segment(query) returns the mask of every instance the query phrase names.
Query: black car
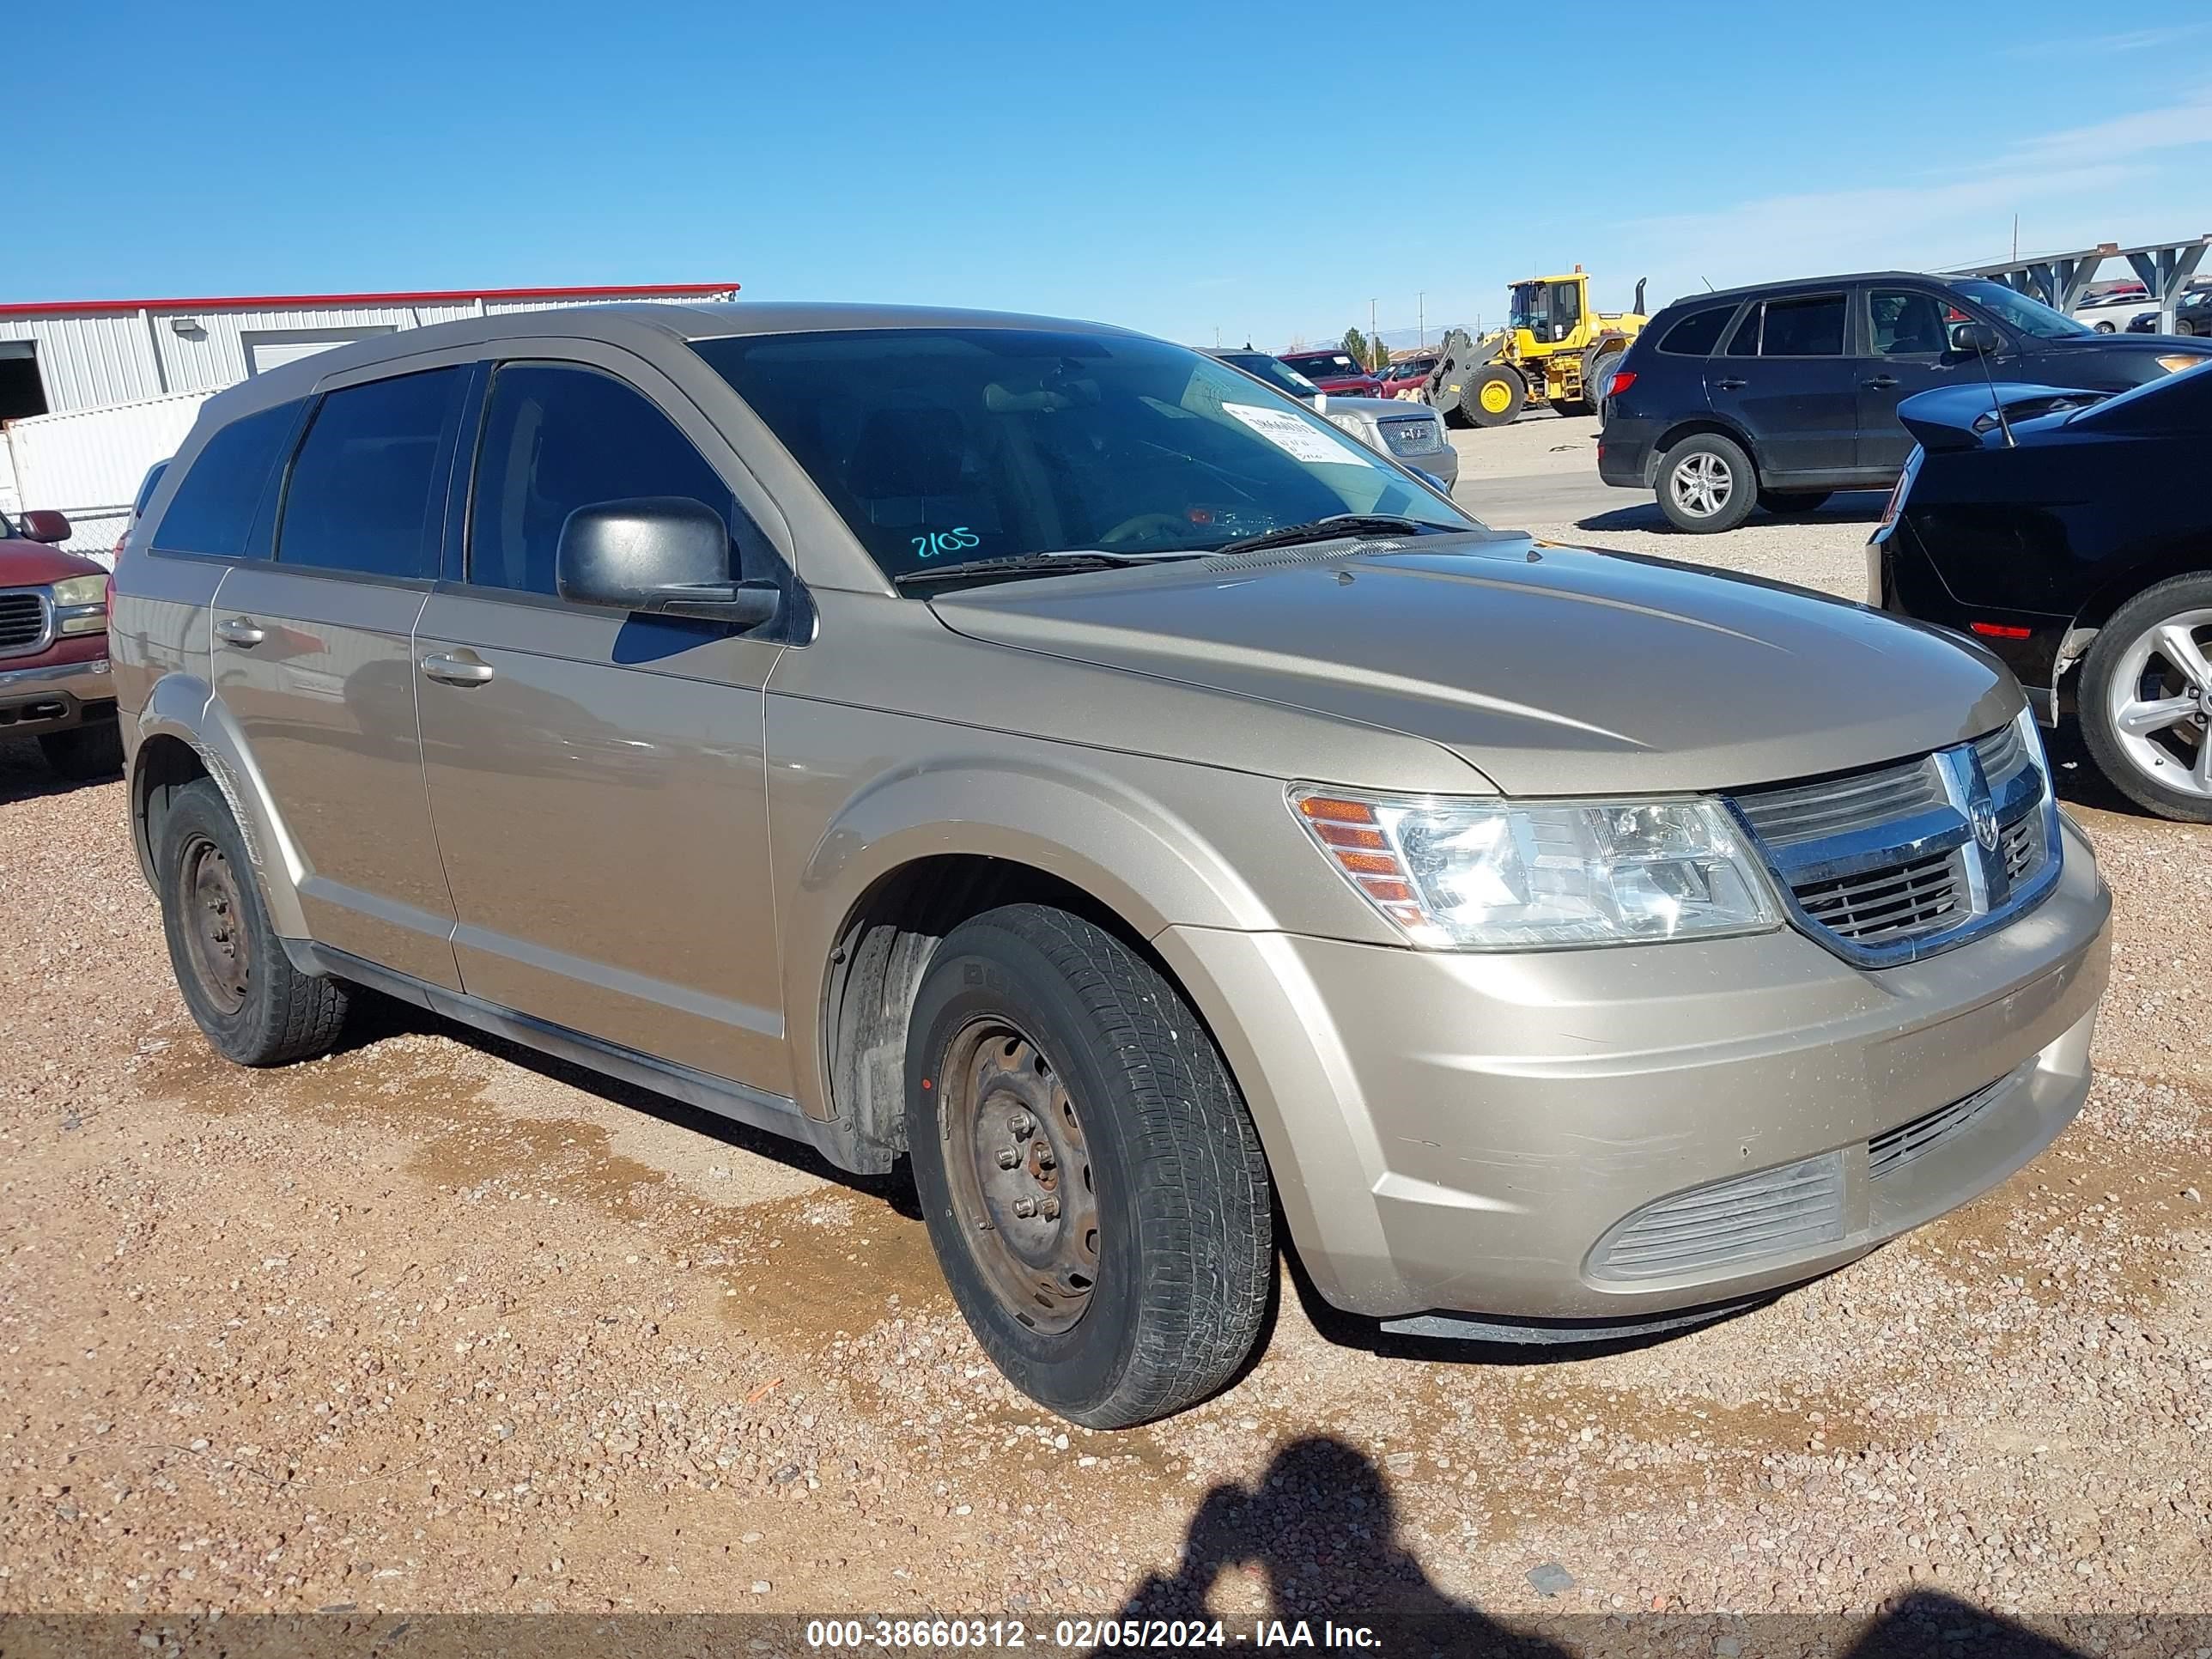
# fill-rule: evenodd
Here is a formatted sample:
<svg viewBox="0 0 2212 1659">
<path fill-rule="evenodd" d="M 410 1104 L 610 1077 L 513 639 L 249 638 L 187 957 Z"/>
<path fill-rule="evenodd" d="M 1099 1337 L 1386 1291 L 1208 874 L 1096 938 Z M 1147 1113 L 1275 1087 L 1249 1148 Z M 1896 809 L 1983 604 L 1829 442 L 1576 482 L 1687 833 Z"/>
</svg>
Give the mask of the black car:
<svg viewBox="0 0 2212 1659">
<path fill-rule="evenodd" d="M 2118 396 L 2012 384 L 1956 386 L 1911 398 L 1899 413 L 1918 441 L 1869 549 L 1870 599 L 1887 611 L 1957 629 L 1998 657 L 2018 676 L 2046 725 L 2072 711 L 2091 756 L 2116 787 L 2148 810 L 2171 817 L 2212 823 L 2212 489 L 2203 463 L 2212 442 L 2212 367 L 2199 366 Z"/>
<path fill-rule="evenodd" d="M 2202 289 L 2185 294 L 2177 304 L 2173 334 L 2182 337 L 2212 337 L 2212 289 Z M 2136 314 L 2128 324 L 2129 333 L 2159 333 L 2160 313 L 2154 309 Z"/>
<path fill-rule="evenodd" d="M 1676 529 L 1713 532 L 1739 526 L 1757 505 L 1783 514 L 1814 509 L 1835 489 L 1887 486 L 1898 477 L 1911 443 L 1896 415 L 1899 400 L 1919 392 L 1986 379 L 2118 392 L 2155 379 L 2212 348 L 2099 332 L 1992 280 L 1888 272 L 1797 281 L 1700 295 L 1668 306 L 1644 329 L 1615 372 L 1605 403 L 1598 465 L 1606 483 L 1656 491 L 1660 506 Z"/>
</svg>

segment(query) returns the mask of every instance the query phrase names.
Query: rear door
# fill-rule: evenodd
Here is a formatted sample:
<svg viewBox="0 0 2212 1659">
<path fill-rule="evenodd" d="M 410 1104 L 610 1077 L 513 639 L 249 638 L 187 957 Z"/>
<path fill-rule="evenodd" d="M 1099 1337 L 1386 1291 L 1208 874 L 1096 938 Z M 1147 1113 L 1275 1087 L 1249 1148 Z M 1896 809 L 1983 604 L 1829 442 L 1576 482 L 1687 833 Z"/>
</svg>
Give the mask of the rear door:
<svg viewBox="0 0 2212 1659">
<path fill-rule="evenodd" d="M 1773 298 L 1748 308 L 1706 372 L 1706 383 L 1713 410 L 1731 419 L 1750 436 L 1763 483 L 1818 483 L 1845 480 L 1856 465 L 1857 406 L 1851 360 L 1845 354 L 1849 319 L 1848 289 Z"/>
<path fill-rule="evenodd" d="M 448 936 L 454 919 L 428 814 L 416 717 L 411 630 L 429 591 L 444 521 L 447 480 L 471 372 L 458 364 L 394 376 L 387 365 L 323 387 L 283 484 L 271 561 L 238 563 L 227 573 L 212 604 L 214 687 L 266 782 L 301 866 L 298 887 L 308 923 L 318 941 L 448 989 L 459 984 Z"/>
<path fill-rule="evenodd" d="M 1966 379 L 1979 381 L 1984 370 L 1977 355 L 1951 350 L 1951 326 L 1968 318 L 1934 289 L 1906 284 L 1869 286 L 1863 292 L 1863 346 L 1854 362 L 1858 412 L 1857 465 L 1892 479 L 1900 471 L 1913 443 L 1897 417 L 1897 406 L 1906 397 Z"/>
<path fill-rule="evenodd" d="M 568 339 L 496 365 L 485 402 L 465 527 L 416 631 L 416 682 L 429 796 L 457 920 L 453 949 L 469 994 L 626 1048 L 784 1096 L 793 1091 L 785 1045 L 767 830 L 763 689 L 796 610 L 797 586 L 759 526 L 775 509 L 705 416 L 651 365 L 612 347 Z M 786 618 L 745 634 L 718 623 L 631 614 L 564 601 L 556 592 L 556 552 L 562 522 L 579 506 L 647 495 L 702 501 L 723 515 L 732 534 L 733 575 L 786 582 Z"/>
</svg>

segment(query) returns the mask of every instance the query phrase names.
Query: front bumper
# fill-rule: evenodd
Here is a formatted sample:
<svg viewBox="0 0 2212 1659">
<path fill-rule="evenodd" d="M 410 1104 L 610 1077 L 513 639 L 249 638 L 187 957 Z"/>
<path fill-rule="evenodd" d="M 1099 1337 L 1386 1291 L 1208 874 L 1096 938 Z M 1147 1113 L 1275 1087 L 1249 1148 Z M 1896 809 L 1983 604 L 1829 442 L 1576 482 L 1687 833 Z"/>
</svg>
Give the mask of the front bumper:
<svg viewBox="0 0 2212 1659">
<path fill-rule="evenodd" d="M 2110 900 L 2085 841 L 2068 825 L 2063 876 L 2050 898 L 1997 933 L 1909 966 L 1859 970 L 1795 931 L 1704 943 L 1515 955 L 1431 953 L 1285 935 L 1170 928 L 1156 942 L 1207 1009 L 1260 1125 L 1292 1237 L 1316 1287 L 1336 1307 L 1376 1317 L 1452 1311 L 1535 1320 L 1605 1321 L 1738 1300 L 1817 1276 L 1987 1190 L 2032 1158 L 2075 1116 L 2088 1091 L 2088 1043 L 2108 969 Z M 1833 1171 L 1835 1225 L 1759 1255 L 1659 1272 L 1618 1267 L 1623 1225 L 1649 1207 L 1718 1182 L 1811 1161 Z M 1912 1129 L 1916 1155 L 1898 1163 L 1869 1143 L 1925 1120 L 1944 1133 Z M 1953 1122 L 1939 1115 L 1972 1097 L 1976 1109 Z"/>
<path fill-rule="evenodd" d="M 82 659 L 0 670 L 0 732 L 25 733 L 58 732 L 93 720 L 114 716 L 115 696 L 108 658 L 102 654 Z"/>
</svg>

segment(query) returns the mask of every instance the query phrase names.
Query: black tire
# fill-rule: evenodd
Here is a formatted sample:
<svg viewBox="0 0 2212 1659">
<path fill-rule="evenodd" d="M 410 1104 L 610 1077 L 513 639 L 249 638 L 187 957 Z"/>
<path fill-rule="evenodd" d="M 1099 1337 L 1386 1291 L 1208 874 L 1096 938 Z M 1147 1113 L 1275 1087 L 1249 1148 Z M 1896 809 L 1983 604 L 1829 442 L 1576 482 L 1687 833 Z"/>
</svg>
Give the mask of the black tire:
<svg viewBox="0 0 2212 1659">
<path fill-rule="evenodd" d="M 2200 659 L 2212 639 L 2212 574 L 2193 574 L 2161 581 L 2119 607 L 2100 629 L 2084 660 L 2076 701 L 2083 741 L 2104 776 L 2126 797 L 2154 815 L 2180 821 L 2212 823 L 2212 793 L 2189 785 L 2200 745 L 2212 742 L 2211 700 L 2151 641 L 2163 623 L 2185 622 L 2197 641 Z M 2115 701 L 2178 700 L 2194 696 L 2198 712 L 2151 732 L 2124 733 L 2116 714 Z M 2179 787 L 2160 782 L 2160 773 L 2181 781 Z"/>
<path fill-rule="evenodd" d="M 123 758 L 119 726 L 113 718 L 93 720 L 65 731 L 40 735 L 38 741 L 43 757 L 50 768 L 65 780 L 82 782 L 113 776 L 122 770 Z"/>
<path fill-rule="evenodd" d="M 1490 363 L 1475 369 L 1464 384 L 1460 403 L 1461 412 L 1473 426 L 1489 428 L 1508 424 L 1517 418 L 1528 399 L 1528 384 L 1521 374 L 1510 364 Z"/>
<path fill-rule="evenodd" d="M 1656 495 L 1662 511 L 1675 529 L 1691 533 L 1714 533 L 1735 529 L 1747 519 L 1759 500 L 1756 470 L 1743 448 L 1729 437 L 1715 433 L 1701 433 L 1682 440 L 1668 451 L 1659 467 Z M 1700 501 L 1711 502 L 1700 511 Z"/>
<path fill-rule="evenodd" d="M 2117 325 L 2110 320 L 2100 320 L 2092 325 L 2094 331 L 2098 333 L 2109 335 L 2117 332 Z"/>
<path fill-rule="evenodd" d="M 982 1348 L 1016 1388 L 1066 1419 L 1091 1428 L 1124 1428 L 1171 1414 L 1206 1399 L 1232 1380 L 1259 1340 L 1273 1281 L 1271 1186 L 1255 1130 L 1210 1037 L 1175 988 L 1131 947 L 1082 918 L 1042 905 L 999 908 L 962 924 L 939 944 L 915 998 L 908 1050 L 908 1141 L 915 1183 L 938 1258 L 958 1304 Z"/>
<path fill-rule="evenodd" d="M 293 967 L 270 922 L 245 842 L 223 796 L 212 780 L 202 778 L 175 793 L 166 815 L 156 864 L 158 889 L 173 973 L 188 1009 L 215 1050 L 241 1066 L 272 1066 L 324 1054 L 336 1046 L 349 1000 L 346 988 L 334 980 L 301 973 Z"/>
<path fill-rule="evenodd" d="M 1759 507 L 1772 515 L 1787 517 L 1809 514 L 1815 511 L 1829 501 L 1833 492 L 1826 490 L 1807 490 L 1790 491 L 1760 490 L 1757 498 Z"/>
</svg>

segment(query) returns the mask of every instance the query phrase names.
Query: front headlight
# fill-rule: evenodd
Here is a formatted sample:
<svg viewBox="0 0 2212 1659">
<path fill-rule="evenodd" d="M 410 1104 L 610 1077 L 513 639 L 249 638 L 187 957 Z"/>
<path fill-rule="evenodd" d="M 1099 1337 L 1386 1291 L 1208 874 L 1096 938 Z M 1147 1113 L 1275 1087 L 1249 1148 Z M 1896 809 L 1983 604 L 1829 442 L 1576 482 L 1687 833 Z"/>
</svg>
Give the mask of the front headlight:
<svg viewBox="0 0 2212 1659">
<path fill-rule="evenodd" d="M 1354 889 L 1416 945 L 1437 949 L 1521 950 L 1650 942 L 1771 930 L 1781 923 L 1770 884 L 1741 828 L 1718 801 L 1708 799 L 1531 803 L 1445 798 L 1395 798 L 1294 786 L 1290 804 L 1321 851 Z"/>
<path fill-rule="evenodd" d="M 58 609 L 104 602 L 106 578 L 104 574 L 94 574 L 64 579 L 52 584 L 52 602 Z"/>
<path fill-rule="evenodd" d="M 1379 429 L 1370 417 L 1358 412 L 1337 412 L 1326 414 L 1325 419 L 1366 447 L 1380 450 L 1382 447 Z"/>
<path fill-rule="evenodd" d="M 75 635 L 103 631 L 106 626 L 106 574 L 101 573 L 64 579 L 51 585 L 55 630 L 60 635 Z"/>
</svg>

